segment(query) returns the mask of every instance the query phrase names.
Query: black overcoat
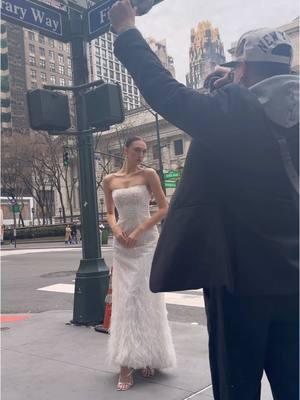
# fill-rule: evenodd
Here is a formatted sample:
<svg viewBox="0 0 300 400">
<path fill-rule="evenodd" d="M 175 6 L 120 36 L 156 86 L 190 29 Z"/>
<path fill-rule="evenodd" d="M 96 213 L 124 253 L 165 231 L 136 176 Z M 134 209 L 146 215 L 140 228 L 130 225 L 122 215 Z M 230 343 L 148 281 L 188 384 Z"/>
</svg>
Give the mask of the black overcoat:
<svg viewBox="0 0 300 400">
<path fill-rule="evenodd" d="M 164 223 L 153 261 L 150 283 L 153 292 L 225 286 L 236 293 L 253 294 L 290 294 L 298 291 L 298 216 L 291 186 L 282 163 L 278 145 L 270 129 L 270 124 L 261 105 L 253 93 L 238 85 L 230 84 L 211 95 L 201 94 L 178 83 L 162 65 L 138 31 L 132 28 L 118 37 L 115 43 L 115 53 L 131 74 L 145 99 L 163 117 L 193 137 L 180 183 L 172 199 L 169 211 Z M 298 165 L 298 125 L 288 132 L 294 162 Z"/>
</svg>

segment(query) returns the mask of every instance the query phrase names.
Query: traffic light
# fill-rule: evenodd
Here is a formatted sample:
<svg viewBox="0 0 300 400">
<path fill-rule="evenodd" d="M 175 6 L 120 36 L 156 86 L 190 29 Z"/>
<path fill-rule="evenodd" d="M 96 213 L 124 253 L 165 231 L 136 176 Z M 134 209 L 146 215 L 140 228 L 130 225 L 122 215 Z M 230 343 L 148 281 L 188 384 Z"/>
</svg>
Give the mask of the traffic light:
<svg viewBox="0 0 300 400">
<path fill-rule="evenodd" d="M 67 147 L 64 147 L 63 156 L 63 164 L 66 168 L 69 164 L 69 152 Z"/>
<path fill-rule="evenodd" d="M 27 97 L 30 125 L 33 130 L 60 131 L 64 131 L 71 127 L 70 118 L 68 96 L 64 94 L 44 89 L 36 89 L 28 92 Z"/>
<path fill-rule="evenodd" d="M 123 122 L 125 118 L 123 104 L 122 95 L 121 90 L 119 85 L 114 83 L 106 83 L 108 84 L 103 84 L 94 89 L 88 91 L 85 95 L 86 105 L 88 124 L 89 127 L 94 127 L 103 130 L 109 129 L 110 126 L 119 123 Z"/>
</svg>

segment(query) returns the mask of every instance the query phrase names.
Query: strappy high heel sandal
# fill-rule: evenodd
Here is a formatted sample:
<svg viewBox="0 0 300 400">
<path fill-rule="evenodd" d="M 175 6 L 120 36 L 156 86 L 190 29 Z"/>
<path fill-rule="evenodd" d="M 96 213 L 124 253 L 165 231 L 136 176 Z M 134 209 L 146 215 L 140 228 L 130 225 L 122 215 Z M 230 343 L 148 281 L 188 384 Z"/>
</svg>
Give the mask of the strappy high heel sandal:
<svg viewBox="0 0 300 400">
<path fill-rule="evenodd" d="M 119 380 L 117 386 L 117 390 L 120 391 L 125 391 L 130 389 L 133 385 L 134 384 L 133 380 L 133 376 L 134 369 L 132 368 L 128 368 L 129 372 L 125 375 L 121 376 L 122 374 L 120 371 Z M 126 381 L 129 377 L 129 381 L 124 382 L 122 379 L 126 379 Z"/>
<path fill-rule="evenodd" d="M 147 367 L 142 369 L 142 376 L 145 378 L 149 378 L 154 376 L 155 374 L 155 369 L 148 366 Z"/>
</svg>

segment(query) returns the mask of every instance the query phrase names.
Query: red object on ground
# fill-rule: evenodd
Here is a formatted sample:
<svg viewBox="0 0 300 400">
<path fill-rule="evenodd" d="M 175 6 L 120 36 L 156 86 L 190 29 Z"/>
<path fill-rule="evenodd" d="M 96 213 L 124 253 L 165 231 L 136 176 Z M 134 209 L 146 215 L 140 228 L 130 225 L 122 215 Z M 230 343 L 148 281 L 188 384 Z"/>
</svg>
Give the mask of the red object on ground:
<svg viewBox="0 0 300 400">
<path fill-rule="evenodd" d="M 12 322 L 21 321 L 26 319 L 30 317 L 30 315 L 28 314 L 24 315 L 0 315 L 0 322 L 3 323 Z"/>
<path fill-rule="evenodd" d="M 102 325 L 97 325 L 95 328 L 96 331 L 104 333 L 109 333 L 110 324 L 111 320 L 112 306 L 112 270 L 111 272 L 109 281 L 109 285 L 107 293 L 105 300 L 106 305 L 105 310 L 104 321 Z"/>
</svg>

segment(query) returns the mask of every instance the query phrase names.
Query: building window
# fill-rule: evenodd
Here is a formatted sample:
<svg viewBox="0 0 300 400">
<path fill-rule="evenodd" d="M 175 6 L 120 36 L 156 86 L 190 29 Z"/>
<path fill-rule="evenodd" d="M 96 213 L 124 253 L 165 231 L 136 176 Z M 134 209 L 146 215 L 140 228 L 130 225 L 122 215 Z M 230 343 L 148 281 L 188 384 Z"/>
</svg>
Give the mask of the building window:
<svg viewBox="0 0 300 400">
<path fill-rule="evenodd" d="M 128 76 L 128 83 L 131 84 L 132 84 L 132 78 Z"/>
<path fill-rule="evenodd" d="M 68 80 L 68 85 L 71 86 L 73 85 L 73 81 L 72 80 Z"/>
<path fill-rule="evenodd" d="M 108 72 L 107 68 L 103 68 L 103 73 L 104 77 L 107 77 L 108 76 Z"/>
<path fill-rule="evenodd" d="M 102 49 L 102 54 L 103 58 L 107 58 L 107 51 L 104 49 Z"/>
<path fill-rule="evenodd" d="M 40 34 L 39 35 L 39 43 L 41 44 L 45 44 L 45 36 Z"/>
<path fill-rule="evenodd" d="M 96 73 L 99 78 L 101 77 L 101 67 L 100 66 L 96 66 Z"/>
<path fill-rule="evenodd" d="M 60 65 L 58 67 L 58 72 L 62 75 L 64 75 L 64 66 Z"/>
<path fill-rule="evenodd" d="M 69 54 L 70 56 L 71 52 L 71 48 L 69 44 L 66 44 L 66 48 L 67 54 Z"/>
<path fill-rule="evenodd" d="M 49 66 L 50 72 L 55 72 L 56 71 L 55 67 L 55 63 L 51 62 L 50 61 Z"/>
<path fill-rule="evenodd" d="M 177 140 L 175 140 L 174 143 L 174 151 L 175 155 L 182 155 L 183 153 L 183 140 L 181 139 Z"/>
<path fill-rule="evenodd" d="M 152 155 L 154 160 L 157 160 L 159 158 L 158 149 L 158 145 L 153 145 L 152 148 Z"/>
<path fill-rule="evenodd" d="M 125 72 L 125 68 L 122 64 L 121 66 L 121 70 L 124 74 Z"/>
<path fill-rule="evenodd" d="M 40 57 L 45 57 L 45 48 L 40 47 L 39 50 Z"/>
<path fill-rule="evenodd" d="M 48 38 L 48 41 L 49 47 L 54 48 L 55 46 L 55 44 L 54 39 L 52 39 Z"/>
<path fill-rule="evenodd" d="M 34 41 L 35 41 L 35 33 L 30 31 L 28 33 L 29 40 Z"/>
<path fill-rule="evenodd" d="M 108 32 L 107 34 L 107 38 L 110 42 L 112 39 L 112 37 L 110 32 Z"/>
<path fill-rule="evenodd" d="M 64 50 L 64 46 L 62 42 L 58 42 L 58 49 L 62 51 Z"/>
<path fill-rule="evenodd" d="M 36 89 L 37 87 L 37 82 L 36 81 L 32 81 L 31 83 L 31 87 L 32 89 Z"/>
<path fill-rule="evenodd" d="M 122 82 L 126 82 L 126 75 L 124 74 L 122 74 Z"/>
<path fill-rule="evenodd" d="M 45 59 L 40 59 L 39 62 L 40 68 L 45 69 L 46 67 L 46 63 Z"/>
<path fill-rule="evenodd" d="M 109 68 L 112 69 L 113 69 L 113 62 L 111 61 L 109 61 Z"/>
<path fill-rule="evenodd" d="M 42 82 L 46 82 L 47 78 L 46 80 L 46 73 L 41 71 L 40 73 L 40 77 L 42 81 Z"/>
<path fill-rule="evenodd" d="M 34 45 L 30 43 L 29 46 L 29 50 L 30 54 L 35 54 L 35 46 Z"/>
<path fill-rule="evenodd" d="M 37 65 L 36 64 L 36 60 L 35 56 L 29 56 L 29 64 L 33 66 Z"/>
<path fill-rule="evenodd" d="M 102 48 L 106 48 L 106 43 L 105 39 L 101 39 L 101 46 Z"/>
<path fill-rule="evenodd" d="M 71 68 L 68 68 L 67 72 L 68 71 L 67 75 L 70 77 L 72 77 L 72 69 Z"/>
<path fill-rule="evenodd" d="M 101 61 L 100 57 L 97 57 L 96 55 L 96 65 L 101 65 Z"/>
<path fill-rule="evenodd" d="M 49 53 L 49 60 L 51 61 L 55 61 L 55 57 L 54 52 L 55 51 L 49 50 L 48 55 Z"/>
<path fill-rule="evenodd" d="M 58 54 L 58 58 L 59 64 L 64 64 L 64 56 L 62 54 Z"/>
<path fill-rule="evenodd" d="M 115 63 L 115 67 L 116 71 L 120 71 L 120 65 L 117 63 Z"/>
<path fill-rule="evenodd" d="M 135 86 L 134 88 L 134 94 L 137 95 L 138 94 L 138 90 Z"/>
<path fill-rule="evenodd" d="M 114 79 L 114 71 L 111 71 L 110 69 L 110 78 L 113 79 Z"/>
<path fill-rule="evenodd" d="M 117 71 L 116 76 L 117 81 L 121 82 L 120 81 L 120 72 L 119 74 Z"/>
<path fill-rule="evenodd" d="M 55 85 L 56 83 L 56 79 L 54 75 L 50 75 L 50 80 L 51 84 Z"/>
<path fill-rule="evenodd" d="M 59 80 L 60 86 L 64 86 L 65 84 L 65 79 L 63 78 L 59 78 Z"/>
<path fill-rule="evenodd" d="M 72 62 L 70 57 L 67 58 L 67 63 L 68 67 L 71 67 L 72 66 Z"/>
<path fill-rule="evenodd" d="M 102 66 L 108 67 L 107 66 L 108 64 L 106 59 L 103 59 L 102 62 Z"/>
<path fill-rule="evenodd" d="M 102 55 L 100 53 L 100 49 L 101 48 L 97 47 L 95 49 L 95 54 L 99 56 Z"/>
<path fill-rule="evenodd" d="M 32 79 L 36 79 L 36 70 L 31 69 L 30 71 L 30 75 Z"/>
<path fill-rule="evenodd" d="M 128 91 L 131 95 L 132 93 L 132 86 L 128 86 Z"/>
<path fill-rule="evenodd" d="M 122 86 L 124 92 L 127 92 L 127 85 L 123 83 Z"/>
</svg>

